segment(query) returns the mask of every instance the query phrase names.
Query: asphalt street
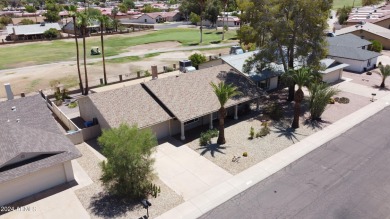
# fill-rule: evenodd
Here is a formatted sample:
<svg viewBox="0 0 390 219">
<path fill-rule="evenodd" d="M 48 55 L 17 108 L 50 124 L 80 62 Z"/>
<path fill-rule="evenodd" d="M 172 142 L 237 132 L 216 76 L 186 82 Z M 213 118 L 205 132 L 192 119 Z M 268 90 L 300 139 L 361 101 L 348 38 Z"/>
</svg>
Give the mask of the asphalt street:
<svg viewBox="0 0 390 219">
<path fill-rule="evenodd" d="M 205 214 L 201 218 L 223 219 L 236 218 L 254 218 L 258 219 L 265 218 L 296 218 L 303 219 L 308 218 L 325 219 L 329 218 L 342 219 L 357 219 L 390 218 L 390 107 L 385 109 L 324 145 L 291 164 L 282 170 L 234 197 L 216 208 Z"/>
</svg>

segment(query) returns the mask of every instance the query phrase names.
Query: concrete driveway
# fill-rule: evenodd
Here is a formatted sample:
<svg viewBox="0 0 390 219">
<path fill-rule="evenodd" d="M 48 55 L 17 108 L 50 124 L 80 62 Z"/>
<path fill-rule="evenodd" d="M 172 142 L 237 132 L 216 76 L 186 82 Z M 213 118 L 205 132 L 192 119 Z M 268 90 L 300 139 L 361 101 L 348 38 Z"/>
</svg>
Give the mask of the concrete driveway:
<svg viewBox="0 0 390 219">
<path fill-rule="evenodd" d="M 156 159 L 155 165 L 155 169 L 158 174 L 158 177 L 168 186 L 178 194 L 182 196 L 184 200 L 188 200 L 206 191 L 212 187 L 221 183 L 231 178 L 233 176 L 225 170 L 221 168 L 197 153 L 185 145 L 182 145 L 178 147 L 170 143 L 166 142 L 157 147 L 157 151 L 154 155 Z"/>
</svg>

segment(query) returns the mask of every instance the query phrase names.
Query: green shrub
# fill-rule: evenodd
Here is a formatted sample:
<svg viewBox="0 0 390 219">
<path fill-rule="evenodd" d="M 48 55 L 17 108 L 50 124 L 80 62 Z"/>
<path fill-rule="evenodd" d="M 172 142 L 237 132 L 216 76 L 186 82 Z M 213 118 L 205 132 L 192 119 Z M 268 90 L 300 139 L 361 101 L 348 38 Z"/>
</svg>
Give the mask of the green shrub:
<svg viewBox="0 0 390 219">
<path fill-rule="evenodd" d="M 335 104 L 335 99 L 334 98 L 330 98 L 328 102 L 328 104 Z"/>
<path fill-rule="evenodd" d="M 151 76 L 151 73 L 147 70 L 145 71 L 144 72 L 144 76 L 146 77 Z"/>
<path fill-rule="evenodd" d="M 250 139 L 253 139 L 255 134 L 254 129 L 253 127 L 250 127 L 250 132 L 249 136 L 250 134 Z"/>
<path fill-rule="evenodd" d="M 171 67 L 166 67 L 166 72 L 171 72 L 175 70 Z"/>
<path fill-rule="evenodd" d="M 262 125 L 263 126 L 257 134 L 256 137 L 264 137 L 269 134 L 270 134 L 270 127 L 269 129 L 268 124 L 267 122 L 263 122 Z"/>
<path fill-rule="evenodd" d="M 70 104 L 69 102 L 68 108 L 74 108 L 78 106 L 77 102 L 71 102 Z"/>
<path fill-rule="evenodd" d="M 190 22 L 193 24 L 197 25 L 197 23 L 201 21 L 201 20 L 200 16 L 193 12 L 192 11 L 189 17 Z"/>
<path fill-rule="evenodd" d="M 278 104 L 277 103 L 273 103 L 266 108 L 266 112 L 270 117 L 273 121 L 274 120 L 278 121 L 284 117 L 284 111 L 282 107 Z"/>
<path fill-rule="evenodd" d="M 247 157 L 248 155 L 248 153 L 247 152 L 243 152 L 243 157 Z"/>
<path fill-rule="evenodd" d="M 30 25 L 35 23 L 33 20 L 29 19 L 22 19 L 20 23 L 22 25 Z"/>
<path fill-rule="evenodd" d="M 59 32 L 58 30 L 54 28 L 51 28 L 47 30 L 42 34 L 46 37 L 45 38 L 49 39 L 53 39 L 58 37 L 59 36 Z"/>
<path fill-rule="evenodd" d="M 210 130 L 207 130 L 209 131 L 203 132 L 201 133 L 200 136 L 199 142 L 200 146 L 205 146 L 209 144 L 211 144 L 211 140 L 213 137 L 217 137 L 218 135 L 218 130 L 214 129 Z"/>
<path fill-rule="evenodd" d="M 193 66 L 197 69 L 198 69 L 199 64 L 203 63 L 207 61 L 206 57 L 203 54 L 196 53 L 192 54 L 189 58 L 189 60 L 191 60 Z"/>
<path fill-rule="evenodd" d="M 380 53 L 382 51 L 383 47 L 381 43 L 379 41 L 375 40 L 371 40 L 372 44 L 368 46 L 368 50 L 373 51 Z"/>
</svg>

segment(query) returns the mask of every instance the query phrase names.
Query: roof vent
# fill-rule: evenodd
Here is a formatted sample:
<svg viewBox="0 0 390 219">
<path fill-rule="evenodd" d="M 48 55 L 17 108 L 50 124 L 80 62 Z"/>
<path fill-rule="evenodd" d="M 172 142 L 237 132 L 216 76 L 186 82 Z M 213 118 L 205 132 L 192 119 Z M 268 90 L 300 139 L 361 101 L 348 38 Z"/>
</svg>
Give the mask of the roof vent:
<svg viewBox="0 0 390 219">
<path fill-rule="evenodd" d="M 19 123 L 20 121 L 20 119 L 16 119 L 16 122 Z"/>
<path fill-rule="evenodd" d="M 11 108 L 12 111 L 16 111 L 16 106 L 14 106 L 12 107 Z"/>
</svg>

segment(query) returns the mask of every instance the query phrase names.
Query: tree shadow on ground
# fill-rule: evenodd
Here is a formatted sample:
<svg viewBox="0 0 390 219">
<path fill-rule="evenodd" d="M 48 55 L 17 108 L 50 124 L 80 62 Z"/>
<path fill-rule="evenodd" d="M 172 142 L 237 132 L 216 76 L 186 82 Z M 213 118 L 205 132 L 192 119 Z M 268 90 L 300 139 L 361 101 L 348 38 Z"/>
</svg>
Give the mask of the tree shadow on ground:
<svg viewBox="0 0 390 219">
<path fill-rule="evenodd" d="M 323 129 L 323 127 L 327 124 L 331 124 L 331 122 L 323 120 L 315 120 L 307 119 L 304 121 L 304 125 L 312 128 L 313 129 Z"/>
<path fill-rule="evenodd" d="M 224 154 L 226 153 L 221 150 L 226 150 L 227 148 L 226 146 L 222 146 L 218 144 L 214 143 L 215 144 L 209 144 L 205 146 L 200 146 L 202 147 L 195 149 L 198 150 L 202 150 L 200 154 L 202 156 L 209 152 L 213 158 L 214 156 L 215 158 L 215 153 L 219 153 Z"/>
<path fill-rule="evenodd" d="M 200 44 L 198 43 L 193 43 L 189 44 L 189 46 L 196 46 Z"/>
<path fill-rule="evenodd" d="M 379 89 L 380 91 L 384 90 L 385 91 L 389 91 L 390 89 L 386 87 L 383 88 L 377 85 L 373 85 L 372 87 L 376 89 Z"/>
<path fill-rule="evenodd" d="M 282 120 L 274 124 L 274 128 L 276 129 L 275 133 L 278 134 L 278 137 L 282 137 L 283 136 L 294 143 L 298 142 L 299 140 L 297 137 L 297 135 L 302 135 L 295 132 L 296 129 L 291 128 L 289 120 Z"/>
<path fill-rule="evenodd" d="M 126 214 L 126 212 L 135 210 L 136 208 L 140 207 L 140 204 L 136 201 L 130 199 L 122 198 L 115 196 L 102 192 L 100 192 L 92 197 L 90 205 L 90 207 L 93 213 L 97 216 L 105 218 L 111 218 L 118 217 L 122 215 Z"/>
</svg>

